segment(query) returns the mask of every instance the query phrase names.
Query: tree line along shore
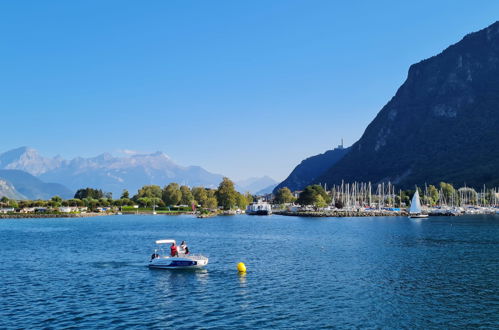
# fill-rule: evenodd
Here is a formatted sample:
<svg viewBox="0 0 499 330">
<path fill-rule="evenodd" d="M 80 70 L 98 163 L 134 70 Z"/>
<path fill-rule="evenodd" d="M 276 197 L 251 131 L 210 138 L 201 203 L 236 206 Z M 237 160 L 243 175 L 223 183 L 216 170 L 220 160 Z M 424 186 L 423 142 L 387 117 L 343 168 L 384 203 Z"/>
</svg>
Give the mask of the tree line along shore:
<svg viewBox="0 0 499 330">
<path fill-rule="evenodd" d="M 152 213 L 165 214 L 190 214 L 195 213 L 205 216 L 223 213 L 228 214 L 238 213 L 257 199 L 262 198 L 273 204 L 274 213 L 285 215 L 320 216 L 346 216 L 405 215 L 415 190 L 396 190 L 394 185 L 389 183 L 385 184 L 358 183 L 335 185 L 328 190 L 320 184 L 310 185 L 301 190 L 293 192 L 286 187 L 279 189 L 276 193 L 263 196 L 254 196 L 249 193 L 242 194 L 236 190 L 233 182 L 225 177 L 217 188 L 193 187 L 171 183 L 163 187 L 156 185 L 146 185 L 139 189 L 135 195 L 131 196 L 128 190 L 124 190 L 119 198 L 113 199 L 112 194 L 93 188 L 82 188 L 77 191 L 72 199 L 64 200 L 57 195 L 48 200 L 14 200 L 4 197 L 0 198 L 0 217 L 44 217 L 49 215 L 60 216 L 85 216 L 120 213 L 125 214 L 148 214 Z M 455 188 L 449 183 L 441 182 L 438 186 L 432 185 L 417 188 L 421 196 L 421 205 L 431 208 L 466 206 L 485 206 L 494 207 L 499 204 L 499 189 L 495 188 L 478 191 L 469 187 Z"/>
<path fill-rule="evenodd" d="M 196 212 L 201 214 L 222 213 L 237 209 L 244 210 L 248 204 L 254 201 L 254 196 L 249 193 L 242 194 L 236 191 L 234 183 L 229 178 L 224 178 L 217 188 L 193 187 L 171 183 L 162 188 L 157 185 L 146 185 L 139 189 L 135 195 L 131 196 L 128 190 L 124 190 L 118 199 L 113 199 L 112 194 L 93 188 L 83 188 L 78 190 L 72 199 L 63 199 L 58 196 L 54 196 L 49 200 L 15 200 L 4 197 L 0 198 L 0 215 L 30 215 L 34 217 L 49 214 L 64 214 L 68 215 L 75 214 L 129 213 L 147 214 L 153 212 L 164 214 L 179 214 Z"/>
</svg>

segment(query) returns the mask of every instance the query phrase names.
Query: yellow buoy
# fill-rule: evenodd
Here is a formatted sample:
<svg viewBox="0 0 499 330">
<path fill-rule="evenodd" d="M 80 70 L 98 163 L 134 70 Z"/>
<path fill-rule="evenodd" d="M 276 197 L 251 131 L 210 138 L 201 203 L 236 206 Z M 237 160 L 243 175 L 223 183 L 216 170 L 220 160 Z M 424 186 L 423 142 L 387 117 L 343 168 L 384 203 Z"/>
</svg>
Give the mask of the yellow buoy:
<svg viewBox="0 0 499 330">
<path fill-rule="evenodd" d="M 246 267 L 244 263 L 242 262 L 241 262 L 237 264 L 237 270 L 241 273 L 245 273 L 246 271 Z"/>
</svg>

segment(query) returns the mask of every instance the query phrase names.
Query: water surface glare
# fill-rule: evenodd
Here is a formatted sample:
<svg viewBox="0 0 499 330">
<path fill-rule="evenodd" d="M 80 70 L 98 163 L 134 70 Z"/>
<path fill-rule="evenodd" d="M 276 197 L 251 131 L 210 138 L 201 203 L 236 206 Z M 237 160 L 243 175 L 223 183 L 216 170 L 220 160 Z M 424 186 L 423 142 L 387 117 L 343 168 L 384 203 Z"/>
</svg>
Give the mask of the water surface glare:
<svg viewBox="0 0 499 330">
<path fill-rule="evenodd" d="M 66 327 L 99 328 L 270 328 L 461 328 L 470 327 L 499 328 L 499 216 L 474 216 L 412 220 L 400 217 L 372 218 L 322 218 L 230 216 L 200 219 L 189 216 L 132 216 L 128 215 L 77 219 L 17 219 L 0 221 L 0 328 L 61 328 Z M 146 266 L 156 239 L 187 240 L 192 252 L 210 256 L 209 266 L 203 271 L 149 270 Z M 243 261 L 249 270 L 245 276 L 237 274 L 236 263 Z"/>
</svg>

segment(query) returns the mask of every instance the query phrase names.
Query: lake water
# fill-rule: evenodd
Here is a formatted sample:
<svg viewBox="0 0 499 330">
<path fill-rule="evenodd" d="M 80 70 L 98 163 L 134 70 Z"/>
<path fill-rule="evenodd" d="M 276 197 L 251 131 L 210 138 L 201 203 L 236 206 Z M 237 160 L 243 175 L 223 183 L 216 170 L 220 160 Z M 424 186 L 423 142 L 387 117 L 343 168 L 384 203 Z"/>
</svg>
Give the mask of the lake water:
<svg viewBox="0 0 499 330">
<path fill-rule="evenodd" d="M 320 218 L 231 216 L 200 219 L 189 216 L 127 216 L 74 219 L 42 219 L 0 220 L 0 328 L 66 327 L 97 328 L 255 328 L 428 328 L 499 327 L 499 216 L 446 217 L 415 220 L 404 218 Z M 205 271 L 149 270 L 146 266 L 157 239 L 187 240 L 192 252 L 210 256 L 210 262 Z M 249 270 L 244 277 L 235 270 L 237 262 L 244 262 Z"/>
</svg>

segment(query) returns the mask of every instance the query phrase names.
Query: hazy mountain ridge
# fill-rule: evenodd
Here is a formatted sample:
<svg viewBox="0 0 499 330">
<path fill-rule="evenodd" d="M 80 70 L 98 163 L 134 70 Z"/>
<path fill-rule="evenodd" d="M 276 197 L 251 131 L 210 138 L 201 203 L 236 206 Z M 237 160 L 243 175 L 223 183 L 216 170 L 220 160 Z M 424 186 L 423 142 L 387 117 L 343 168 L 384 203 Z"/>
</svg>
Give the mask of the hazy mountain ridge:
<svg viewBox="0 0 499 330">
<path fill-rule="evenodd" d="M 18 192 L 18 196 L 11 198 L 18 199 L 29 199 L 34 200 L 41 199 L 45 200 L 57 195 L 63 198 L 72 198 L 75 193 L 63 185 L 56 183 L 47 183 L 28 173 L 20 170 L 0 170 L 0 178 L 6 181 Z"/>
<path fill-rule="evenodd" d="M 211 173 L 198 166 L 180 166 L 170 159 L 166 154 L 159 152 L 148 154 L 140 154 L 124 157 L 116 157 L 108 153 L 88 158 L 79 157 L 69 160 L 65 160 L 59 157 L 49 158 L 40 156 L 34 149 L 23 147 L 0 154 L 0 168 L 21 170 L 37 176 L 41 180 L 48 182 L 58 182 L 75 191 L 80 188 L 93 187 L 113 193 L 114 197 L 119 197 L 123 189 L 127 189 L 133 194 L 142 186 L 148 184 L 157 184 L 162 186 L 172 182 L 193 186 L 216 187 L 222 180 L 222 175 Z"/>
<path fill-rule="evenodd" d="M 255 195 L 261 196 L 264 195 L 271 194 L 277 185 L 277 183 L 266 187 L 256 192 Z"/>
<path fill-rule="evenodd" d="M 268 176 L 264 176 L 262 177 L 254 177 L 242 180 L 236 182 L 236 189 L 242 193 L 249 192 L 253 194 L 264 194 L 271 187 L 273 188 L 278 182 Z M 269 190 L 272 191 L 272 189 Z"/>
<path fill-rule="evenodd" d="M 347 181 L 390 181 L 402 187 L 411 187 L 415 184 L 436 183 L 443 181 L 459 184 L 465 183 L 471 186 L 499 185 L 499 129 L 499 43 L 499 21 L 487 28 L 468 35 L 439 54 L 411 66 L 406 80 L 391 100 L 386 104 L 367 128 L 360 140 L 353 145 L 350 152 L 336 164 L 314 181 L 331 184 Z"/>
</svg>

